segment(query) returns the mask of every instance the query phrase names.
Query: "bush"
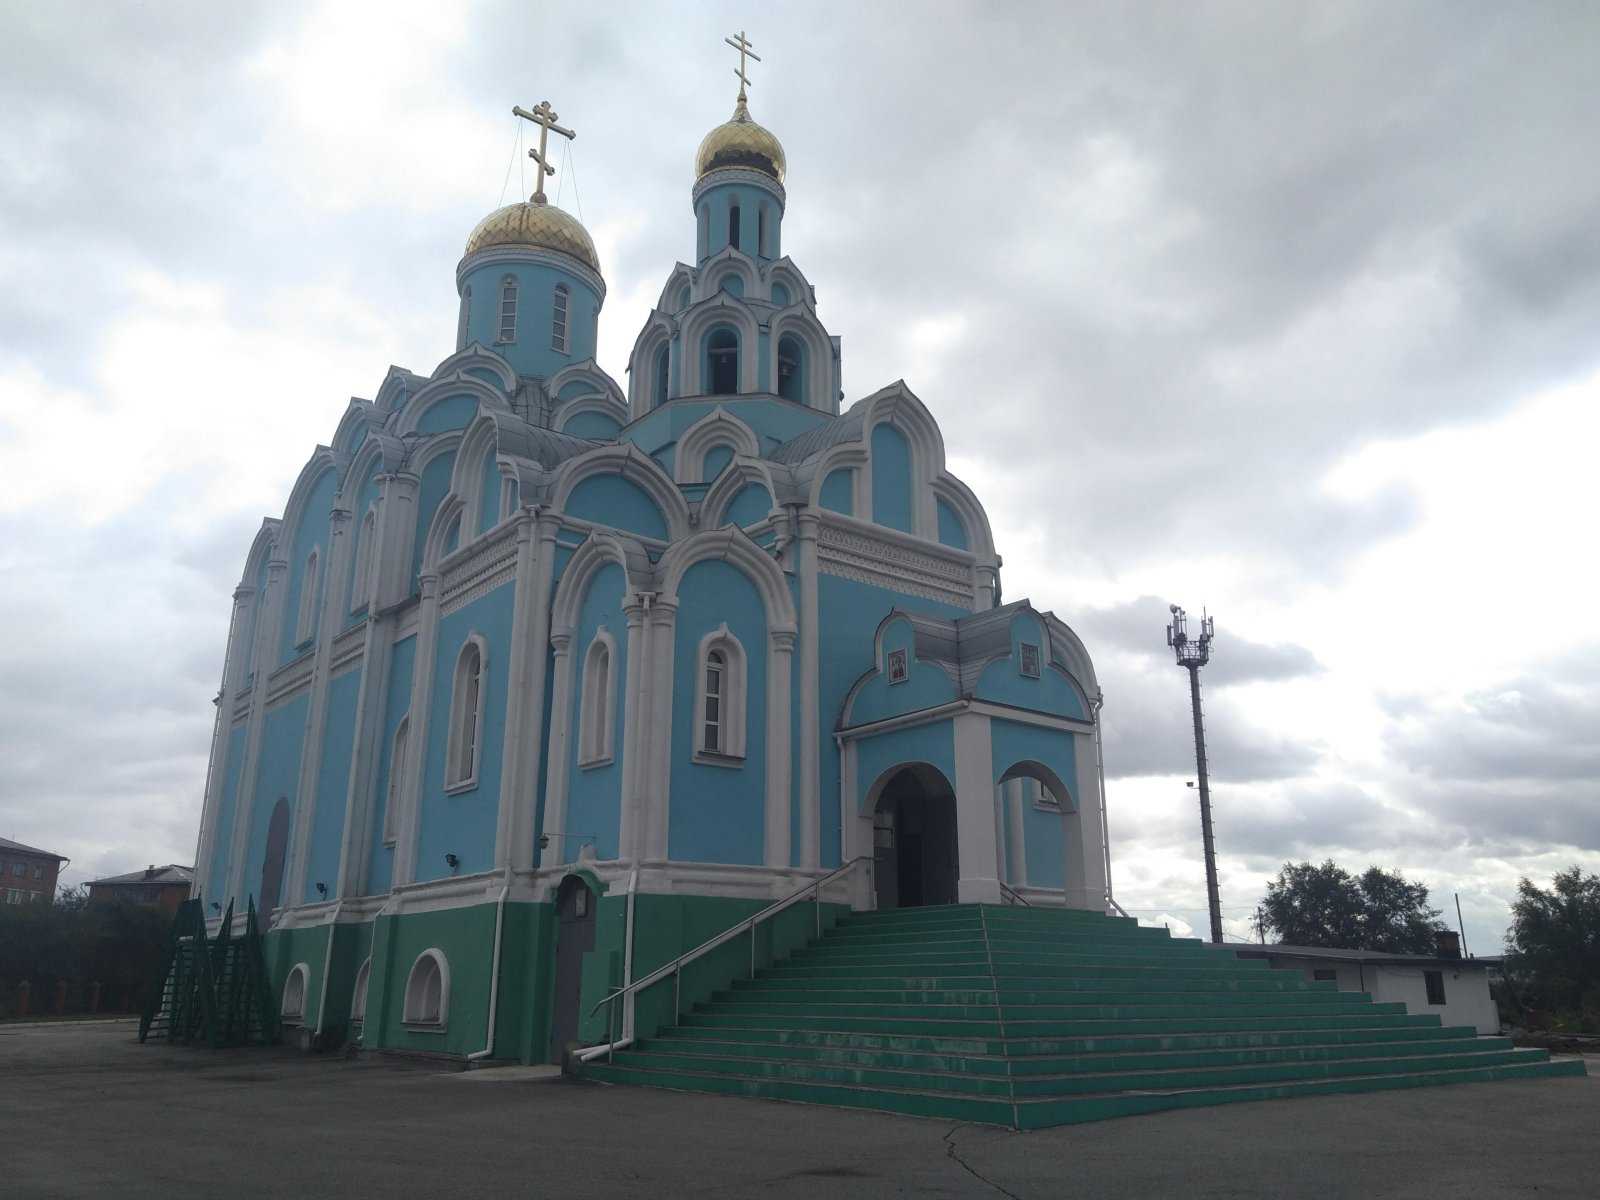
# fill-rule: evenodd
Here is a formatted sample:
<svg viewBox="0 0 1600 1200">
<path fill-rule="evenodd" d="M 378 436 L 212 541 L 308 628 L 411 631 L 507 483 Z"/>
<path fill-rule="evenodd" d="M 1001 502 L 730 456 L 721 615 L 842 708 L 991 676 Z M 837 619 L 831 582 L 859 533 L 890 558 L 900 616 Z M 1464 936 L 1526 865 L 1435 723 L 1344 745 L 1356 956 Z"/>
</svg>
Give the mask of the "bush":
<svg viewBox="0 0 1600 1200">
<path fill-rule="evenodd" d="M 59 984 L 66 983 L 65 1009 L 69 1013 L 89 1012 L 95 981 L 101 984 L 99 1011 L 137 1011 L 157 969 L 172 918 L 162 911 L 121 901 L 88 903 L 84 889 L 65 889 L 55 902 L 0 906 L 0 1016 L 16 1015 L 20 985 L 26 979 L 30 988 L 29 1013 L 51 1013 Z"/>
</svg>

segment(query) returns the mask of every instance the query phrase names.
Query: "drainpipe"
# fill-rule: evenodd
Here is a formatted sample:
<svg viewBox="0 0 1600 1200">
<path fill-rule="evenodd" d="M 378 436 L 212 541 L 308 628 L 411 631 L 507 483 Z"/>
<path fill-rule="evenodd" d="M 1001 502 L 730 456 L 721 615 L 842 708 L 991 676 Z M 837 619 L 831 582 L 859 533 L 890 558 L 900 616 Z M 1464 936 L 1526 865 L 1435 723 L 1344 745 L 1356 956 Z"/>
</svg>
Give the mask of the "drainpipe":
<svg viewBox="0 0 1600 1200">
<path fill-rule="evenodd" d="M 511 869 L 509 864 L 504 868 L 505 881 L 501 889 L 497 903 L 490 995 L 488 1013 L 487 1041 L 484 1049 L 469 1054 L 466 1059 L 470 1065 L 492 1056 L 495 1045 L 498 993 L 499 989 L 504 909 L 511 880 Z"/>
<path fill-rule="evenodd" d="M 338 920 L 342 906 L 342 898 L 335 903 L 330 925 L 329 936 L 325 956 L 317 1025 L 313 1037 L 320 1040 L 324 1028 L 326 1004 L 330 979 L 332 955 Z"/>
<path fill-rule="evenodd" d="M 1099 787 L 1099 813 L 1105 874 L 1105 894 L 1107 905 L 1123 915 L 1127 915 L 1116 903 L 1113 896 L 1105 783 L 1105 774 L 1102 743 L 1101 714 L 1104 699 L 1103 692 L 1098 692 L 1092 703 L 1096 759 Z"/>
</svg>

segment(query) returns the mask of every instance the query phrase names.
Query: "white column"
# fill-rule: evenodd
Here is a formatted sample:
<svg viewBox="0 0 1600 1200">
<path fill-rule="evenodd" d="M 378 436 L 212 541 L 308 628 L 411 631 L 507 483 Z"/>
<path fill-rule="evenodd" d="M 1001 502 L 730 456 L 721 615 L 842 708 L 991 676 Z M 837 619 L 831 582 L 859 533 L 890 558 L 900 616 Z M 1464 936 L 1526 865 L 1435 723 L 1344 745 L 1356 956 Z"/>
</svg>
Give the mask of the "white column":
<svg viewBox="0 0 1600 1200">
<path fill-rule="evenodd" d="M 526 735 L 529 706 L 536 706 L 528 688 L 536 564 L 535 522 L 530 512 L 523 511 L 516 519 L 512 630 L 507 657 L 507 701 L 504 715 L 502 764 L 494 856 L 495 869 L 503 870 L 511 864 L 514 853 L 515 808 L 522 798 L 520 788 L 526 782 L 525 764 L 531 739 Z"/>
<path fill-rule="evenodd" d="M 955 784 L 960 875 L 958 897 L 961 903 L 985 902 L 998 903 L 1001 899 L 998 876 L 995 797 L 989 718 L 981 714 L 963 711 L 954 717 Z"/>
<path fill-rule="evenodd" d="M 1028 781 L 1021 779 L 1012 779 L 1001 785 L 1006 820 L 1008 859 L 1008 883 L 1013 887 L 1022 887 L 1027 885 L 1025 830 L 1025 805 L 1029 802 L 1025 794 Z"/>
<path fill-rule="evenodd" d="M 637 857 L 640 838 L 641 802 L 637 780 L 643 772 L 642 758 L 649 722 L 648 687 L 641 687 L 640 674 L 644 663 L 648 662 L 648 636 L 644 604 L 636 595 L 624 606 L 626 637 L 625 685 L 623 690 L 624 718 L 623 743 L 619 750 L 620 761 L 618 858 L 633 862 Z"/>
<path fill-rule="evenodd" d="M 644 827 L 648 831 L 644 857 L 651 861 L 666 861 L 669 848 L 670 792 L 674 693 L 673 688 L 674 647 L 676 623 L 676 598 L 658 596 L 651 605 L 650 616 L 653 626 L 649 635 L 652 661 L 648 666 L 652 716 L 649 724 L 647 765 L 640 782 L 645 811 Z"/>
<path fill-rule="evenodd" d="M 769 867 L 788 869 L 791 864 L 791 715 L 792 659 L 796 635 L 793 631 L 773 630 L 768 635 L 765 813 L 764 862 Z"/>
<path fill-rule="evenodd" d="M 417 876 L 417 858 L 420 841 L 421 809 L 431 717 L 431 702 L 437 659 L 439 612 L 439 577 L 426 571 L 420 578 L 421 591 L 408 725 L 405 772 L 402 789 L 397 798 L 400 808 L 392 877 L 394 886 L 415 882 Z"/>
<path fill-rule="evenodd" d="M 236 803 L 232 848 L 230 852 L 227 895 L 236 901 L 236 912 L 242 914 L 245 908 L 245 856 L 247 851 L 264 723 L 268 681 L 275 661 L 288 563 L 276 555 L 276 544 L 268 563 L 266 589 L 255 629 L 250 714 L 248 719 L 245 756 L 240 777 L 239 797 Z M 266 924 L 267 914 L 261 914 L 262 924 Z M 228 897 L 217 897 L 218 902 Z"/>
<path fill-rule="evenodd" d="M 557 866 L 566 861 L 564 840 L 560 835 L 565 834 L 568 747 L 572 694 L 571 632 L 563 631 L 549 635 L 554 655 L 554 667 L 548 760 L 546 768 L 546 795 L 542 832 L 549 839 L 540 856 L 540 866 L 547 868 Z"/>
<path fill-rule="evenodd" d="M 1101 803 L 1093 737 L 1090 733 L 1074 734 L 1076 778 L 1071 812 L 1063 814 L 1065 853 L 1064 875 L 1065 899 L 1068 906 L 1103 912 L 1106 906 L 1105 862 L 1098 816 Z"/>
<path fill-rule="evenodd" d="M 544 703 L 552 593 L 552 580 L 557 522 L 542 514 L 535 518 L 536 546 L 526 648 L 525 684 L 527 696 L 520 727 L 507 729 L 507 737 L 515 737 L 524 743 L 524 752 L 518 761 L 518 776 L 513 780 L 509 862 L 513 869 L 530 869 L 538 859 L 535 841 L 538 818 L 538 782 L 545 768 L 543 734 L 545 718 Z M 517 620 L 524 620 L 520 606 Z"/>
<path fill-rule="evenodd" d="M 210 876 L 210 868 L 215 852 L 215 839 L 226 775 L 227 756 L 236 691 L 242 678 L 242 666 L 245 655 L 241 635 L 254 589 L 246 586 L 235 589 L 221 685 L 216 702 L 217 712 L 215 718 L 195 861 L 194 881 L 191 896 L 199 896 Z M 236 805 L 239 798 L 237 794 L 232 799 Z"/>
<path fill-rule="evenodd" d="M 799 745 L 793 751 L 799 755 L 799 866 L 805 870 L 817 869 L 820 862 L 820 752 L 819 647 L 819 605 L 817 567 L 817 538 L 818 518 L 814 513 L 802 512 L 798 515 L 797 570 L 800 598 L 799 637 L 800 686 Z"/>
</svg>

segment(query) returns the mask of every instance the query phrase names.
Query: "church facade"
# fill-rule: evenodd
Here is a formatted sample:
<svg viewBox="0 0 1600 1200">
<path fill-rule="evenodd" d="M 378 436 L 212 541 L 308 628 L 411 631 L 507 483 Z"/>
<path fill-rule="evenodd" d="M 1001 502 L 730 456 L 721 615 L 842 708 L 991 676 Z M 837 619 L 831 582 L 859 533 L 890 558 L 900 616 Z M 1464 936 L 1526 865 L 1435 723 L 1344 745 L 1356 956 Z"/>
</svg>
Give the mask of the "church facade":
<svg viewBox="0 0 1600 1200">
<path fill-rule="evenodd" d="M 543 141 L 535 196 L 489 214 L 470 235 L 455 275 L 460 302 L 456 352 L 426 376 L 392 367 L 373 400 L 355 399 L 303 468 L 282 517 L 263 521 L 236 589 L 199 839 L 195 887 L 213 918 L 252 899 L 265 919 L 270 972 L 287 1022 L 332 1040 L 346 1031 L 367 1046 L 472 1059 L 544 1061 L 607 1036 L 594 1005 L 612 990 L 815 880 L 827 878 L 826 911 L 976 901 L 1105 908 L 1108 901 L 1097 682 L 1084 645 L 1055 615 L 1000 596 L 1000 559 L 979 499 L 946 468 L 943 437 L 927 409 L 902 381 L 841 407 L 841 343 L 822 324 L 813 287 L 783 249 L 786 159 L 778 139 L 751 119 L 742 87 L 734 116 L 701 142 L 691 195 L 695 256 L 672 268 L 618 383 L 594 361 L 606 284 L 588 232 L 543 195 Z M 524 117 L 564 134 L 546 104 Z"/>
</svg>

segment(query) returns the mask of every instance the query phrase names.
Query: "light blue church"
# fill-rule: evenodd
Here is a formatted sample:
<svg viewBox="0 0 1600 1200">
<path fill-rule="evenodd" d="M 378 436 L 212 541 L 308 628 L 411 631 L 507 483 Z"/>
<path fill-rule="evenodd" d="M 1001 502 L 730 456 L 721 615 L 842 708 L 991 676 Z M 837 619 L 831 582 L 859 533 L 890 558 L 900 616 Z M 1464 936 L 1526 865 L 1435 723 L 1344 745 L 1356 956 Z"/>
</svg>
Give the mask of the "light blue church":
<svg viewBox="0 0 1600 1200">
<path fill-rule="evenodd" d="M 899 380 L 842 408 L 840 340 L 823 326 L 814 289 L 784 249 L 786 161 L 779 139 L 751 119 L 742 83 L 734 115 L 700 143 L 691 190 L 694 254 L 671 268 L 618 384 L 594 358 L 606 283 L 589 233 L 544 196 L 545 137 L 564 134 L 548 104 L 524 113 L 541 128 L 537 193 L 487 216 L 469 235 L 457 271 L 457 351 L 425 376 L 392 367 L 372 400 L 355 399 L 301 472 L 282 517 L 263 521 L 236 591 L 199 839 L 196 888 L 212 917 L 251 898 L 269 918 L 268 961 L 286 1022 L 323 1039 L 466 1059 L 544 1061 L 606 1035 L 593 1005 L 613 989 L 814 880 L 832 875 L 831 911 L 1008 899 L 1104 911 L 1108 900 L 1096 676 L 1081 641 L 1053 614 L 1001 597 L 999 562 L 983 506 L 946 467 L 942 435 L 923 403 Z"/>
</svg>

